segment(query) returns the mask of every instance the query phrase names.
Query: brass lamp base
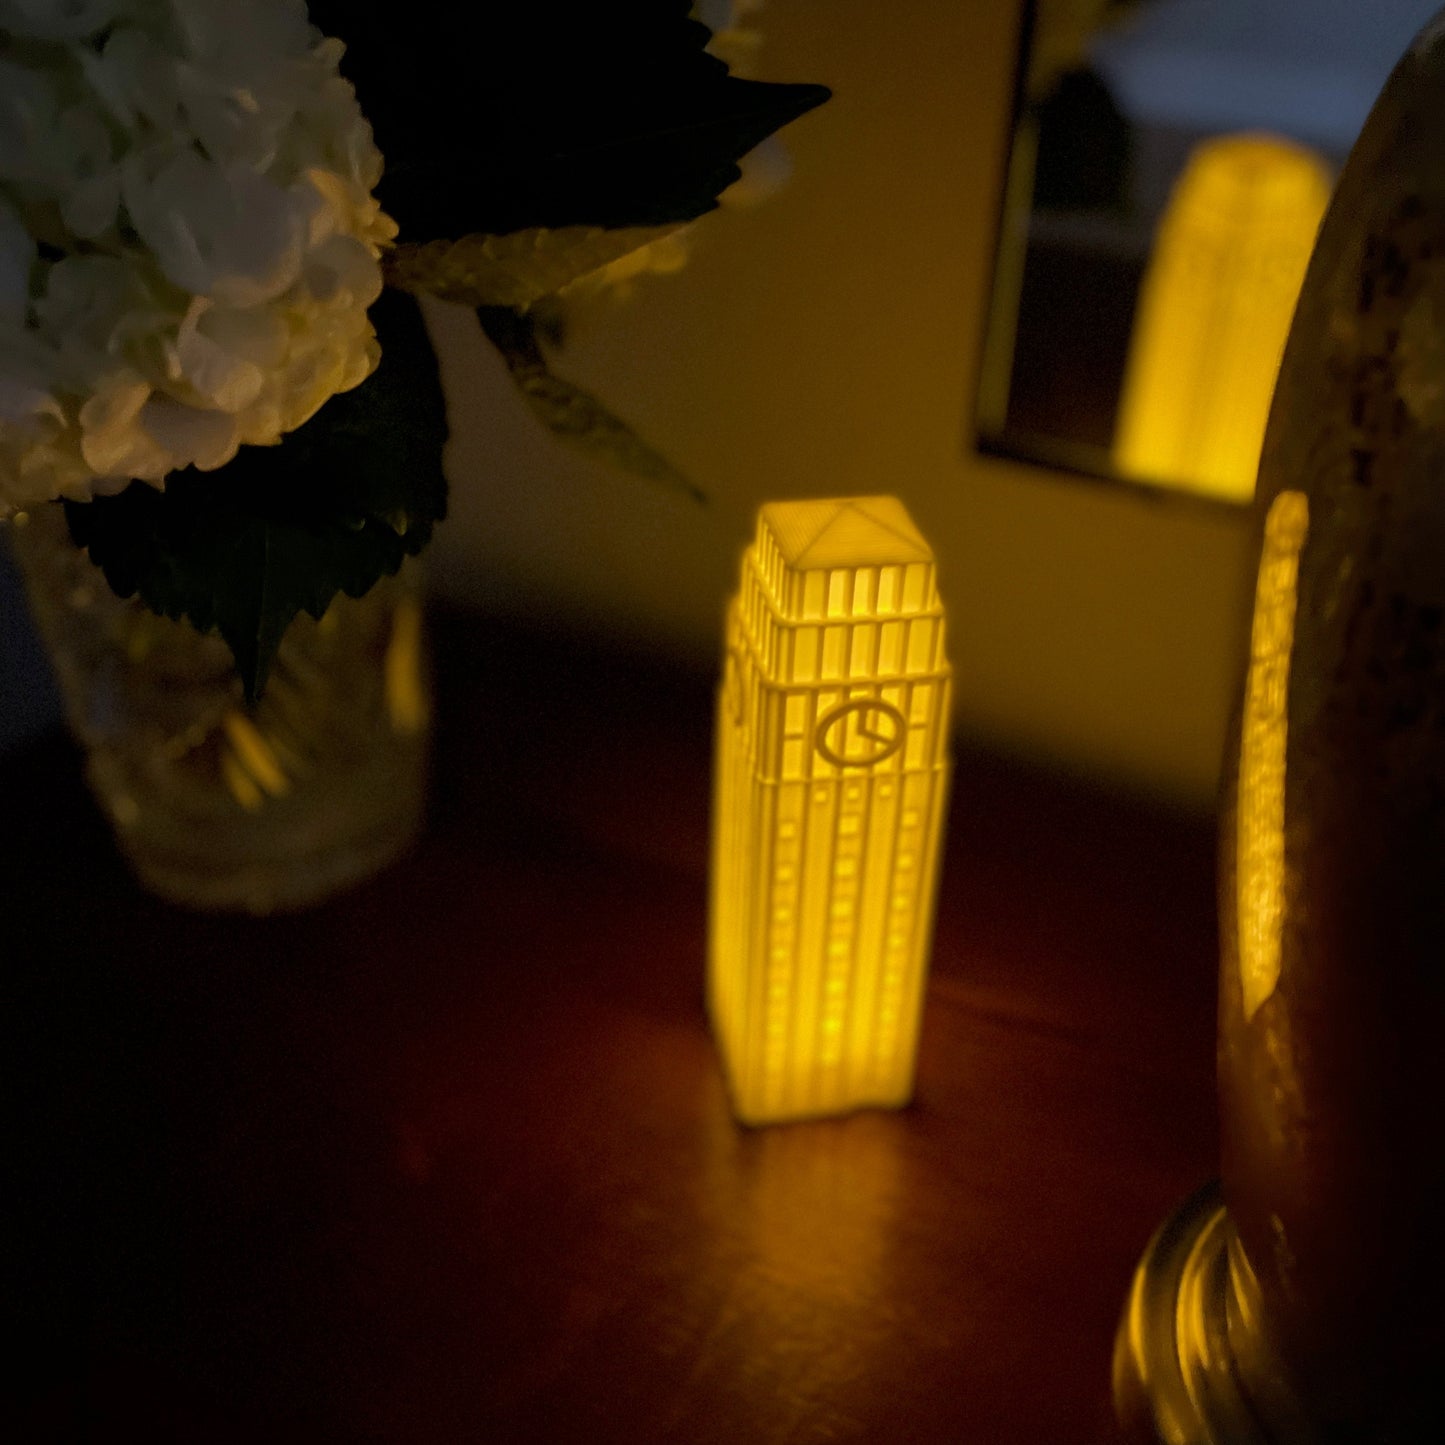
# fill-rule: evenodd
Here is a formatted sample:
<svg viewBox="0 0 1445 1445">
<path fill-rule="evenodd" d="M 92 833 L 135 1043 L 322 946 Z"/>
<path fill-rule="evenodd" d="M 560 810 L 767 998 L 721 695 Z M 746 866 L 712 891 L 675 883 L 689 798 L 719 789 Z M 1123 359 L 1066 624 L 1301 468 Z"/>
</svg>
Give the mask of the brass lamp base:
<svg viewBox="0 0 1445 1445">
<path fill-rule="evenodd" d="M 1252 1307 L 1253 1277 L 1239 1247 L 1217 1183 L 1211 1183 L 1191 1197 L 1153 1236 L 1136 1271 L 1114 1347 L 1113 1384 L 1116 1415 L 1125 1440 L 1138 1445 L 1302 1445 L 1318 1437 L 1261 1341 Z"/>
</svg>

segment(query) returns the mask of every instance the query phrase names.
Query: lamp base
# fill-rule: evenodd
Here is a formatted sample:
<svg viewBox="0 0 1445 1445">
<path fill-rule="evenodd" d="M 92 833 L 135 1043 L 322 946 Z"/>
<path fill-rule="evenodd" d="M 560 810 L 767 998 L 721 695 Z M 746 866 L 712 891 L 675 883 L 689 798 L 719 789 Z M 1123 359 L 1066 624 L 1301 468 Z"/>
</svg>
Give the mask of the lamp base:
<svg viewBox="0 0 1445 1445">
<path fill-rule="evenodd" d="M 1115 1343 L 1113 1374 L 1115 1411 L 1124 1441 L 1139 1445 L 1304 1445 L 1319 1438 L 1258 1333 L 1253 1275 L 1241 1251 L 1217 1181 L 1196 1192 L 1153 1236 L 1136 1271 Z"/>
</svg>

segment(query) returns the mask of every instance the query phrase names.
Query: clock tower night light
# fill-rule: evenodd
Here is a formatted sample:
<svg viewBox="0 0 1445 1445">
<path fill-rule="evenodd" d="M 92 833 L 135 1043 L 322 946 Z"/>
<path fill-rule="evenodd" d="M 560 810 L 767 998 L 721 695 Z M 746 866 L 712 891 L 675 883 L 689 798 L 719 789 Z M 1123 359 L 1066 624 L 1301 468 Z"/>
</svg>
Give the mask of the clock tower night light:
<svg viewBox="0 0 1445 1445">
<path fill-rule="evenodd" d="M 760 510 L 755 539 L 744 555 L 740 589 L 728 610 L 726 662 L 717 715 L 708 995 L 710 1010 L 738 1117 L 748 1124 L 839 1113 L 866 1106 L 901 1107 L 911 1096 L 947 792 L 950 677 L 932 552 L 896 497 L 870 497 L 771 503 Z"/>
</svg>

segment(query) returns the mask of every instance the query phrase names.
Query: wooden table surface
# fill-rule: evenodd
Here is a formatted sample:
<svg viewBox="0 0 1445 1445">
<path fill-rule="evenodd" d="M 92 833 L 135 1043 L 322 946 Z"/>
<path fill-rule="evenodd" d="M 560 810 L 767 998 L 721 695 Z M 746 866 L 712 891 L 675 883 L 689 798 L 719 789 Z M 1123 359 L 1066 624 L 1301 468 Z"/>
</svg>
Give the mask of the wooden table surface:
<svg viewBox="0 0 1445 1445">
<path fill-rule="evenodd" d="M 0 956 L 7 993 L 7 1295 L 19 1333 L 18 1441 L 671 1442 L 737 1445 L 854 1441 L 1058 1445 L 1102 1436 L 1113 1329 L 1134 1262 L 1154 1225 L 1214 1169 L 1212 825 L 974 753 L 959 757 L 915 1104 L 908 1110 L 748 1131 L 732 1123 L 702 1008 L 710 720 L 710 681 L 572 642 L 451 619 L 437 628 L 441 701 L 432 823 L 417 853 L 372 883 L 307 915 L 265 921 L 195 917 L 147 898 L 131 885 L 82 789 L 70 745 L 52 736 L 0 761 Z"/>
</svg>

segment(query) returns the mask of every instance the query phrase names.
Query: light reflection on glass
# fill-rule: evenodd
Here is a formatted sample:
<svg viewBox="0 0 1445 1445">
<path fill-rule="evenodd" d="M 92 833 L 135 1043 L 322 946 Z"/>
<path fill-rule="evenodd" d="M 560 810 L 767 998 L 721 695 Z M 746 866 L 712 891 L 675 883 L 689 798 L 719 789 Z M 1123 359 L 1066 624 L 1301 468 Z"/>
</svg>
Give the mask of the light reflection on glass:
<svg viewBox="0 0 1445 1445">
<path fill-rule="evenodd" d="M 1279 979 L 1284 898 L 1284 839 L 1288 688 L 1297 599 L 1299 557 L 1310 525 L 1308 501 L 1303 492 L 1286 490 L 1274 499 L 1267 516 L 1257 584 L 1241 733 L 1237 821 L 1237 917 L 1244 1017 L 1248 1021 L 1271 995 Z"/>
</svg>

